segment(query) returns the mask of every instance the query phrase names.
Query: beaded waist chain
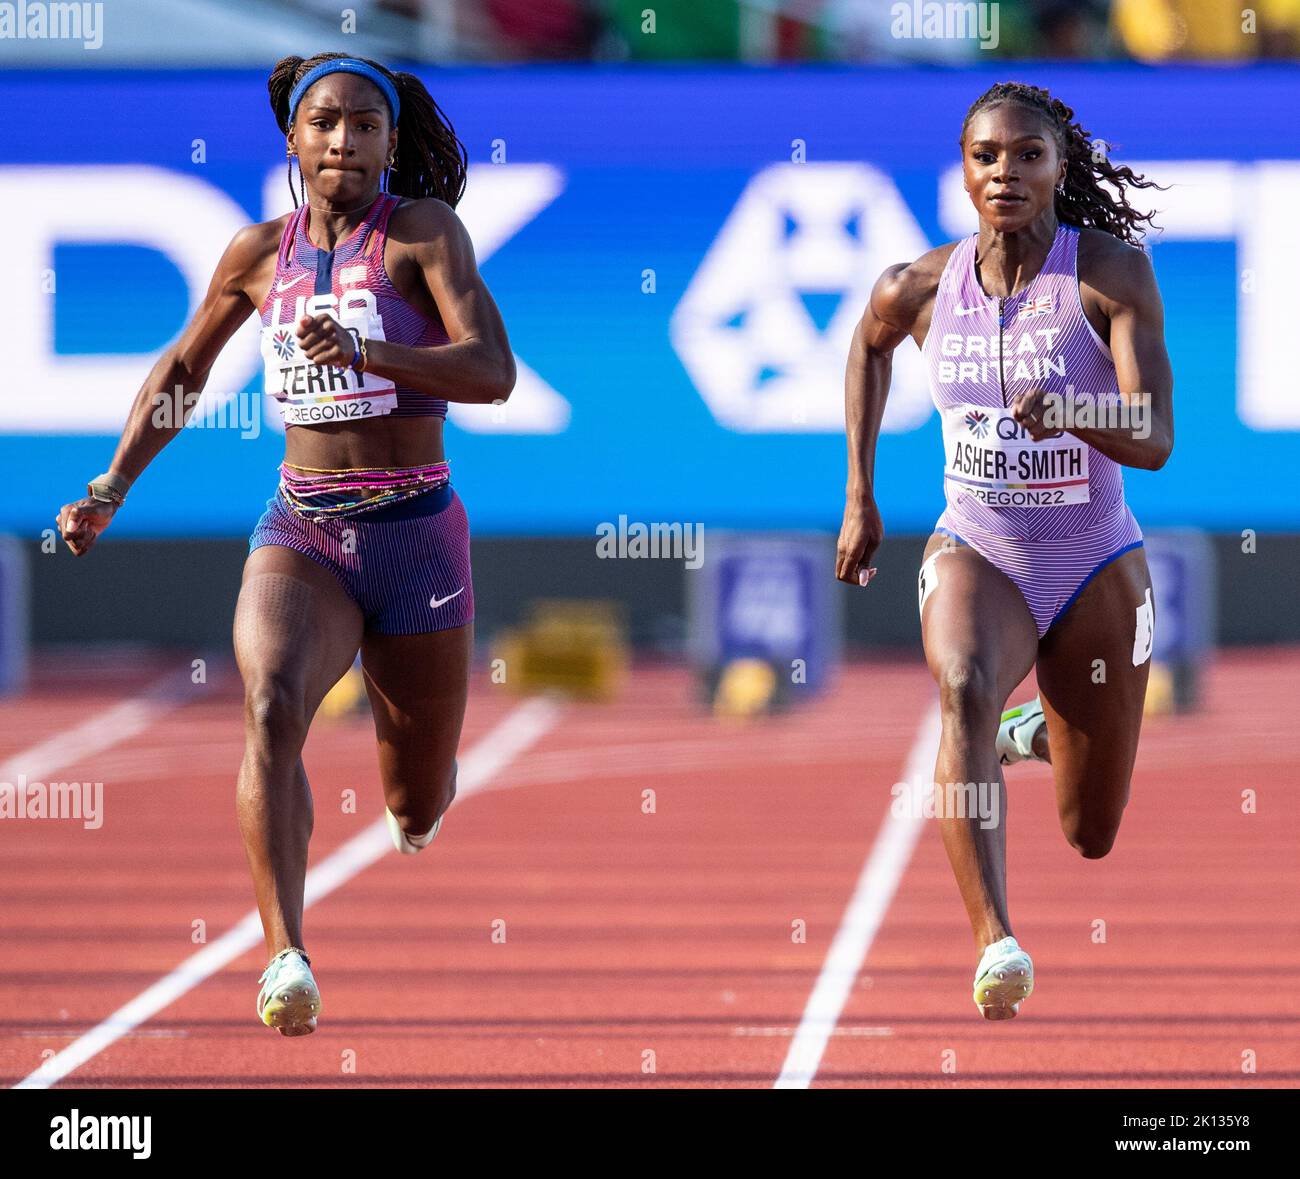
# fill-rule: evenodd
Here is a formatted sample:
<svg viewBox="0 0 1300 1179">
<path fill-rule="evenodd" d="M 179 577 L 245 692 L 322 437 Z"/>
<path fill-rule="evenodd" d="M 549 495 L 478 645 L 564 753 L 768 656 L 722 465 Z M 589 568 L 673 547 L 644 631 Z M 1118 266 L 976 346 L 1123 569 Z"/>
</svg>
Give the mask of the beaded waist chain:
<svg viewBox="0 0 1300 1179">
<path fill-rule="evenodd" d="M 289 506 L 304 518 L 316 520 L 353 516 L 396 503 L 444 486 L 449 482 L 449 463 L 443 462 L 413 467 L 328 470 L 300 467 L 282 462 L 279 489 Z"/>
</svg>

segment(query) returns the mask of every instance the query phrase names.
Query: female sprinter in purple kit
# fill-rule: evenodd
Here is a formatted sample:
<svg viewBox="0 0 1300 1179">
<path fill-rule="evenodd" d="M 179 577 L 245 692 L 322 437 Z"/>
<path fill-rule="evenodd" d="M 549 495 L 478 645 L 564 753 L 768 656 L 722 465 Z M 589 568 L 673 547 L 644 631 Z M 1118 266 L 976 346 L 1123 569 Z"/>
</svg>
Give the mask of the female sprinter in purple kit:
<svg viewBox="0 0 1300 1179">
<path fill-rule="evenodd" d="M 1069 843 L 1086 858 L 1105 857 L 1117 836 L 1135 762 L 1153 639 L 1154 607 L 1140 528 L 1124 500 L 1122 467 L 1159 469 L 1172 449 L 1172 373 L 1163 338 L 1163 311 L 1150 260 L 1139 246 L 1144 216 L 1129 206 L 1125 189 L 1153 184 L 1113 165 L 1061 101 L 1033 85 L 995 84 L 968 110 L 960 138 L 965 186 L 979 216 L 978 232 L 883 273 L 855 334 L 845 385 L 850 474 L 836 568 L 839 580 L 866 586 L 883 529 L 873 490 L 874 456 L 894 349 L 910 336 L 921 349 L 944 432 L 946 507 L 925 550 L 918 586 L 925 657 L 939 688 L 942 732 L 935 775 L 936 793 L 949 784 L 982 783 L 998 791 L 1001 816 L 1007 812 L 1002 766 L 1029 759 L 1051 762 L 1060 822 Z M 1033 963 L 1012 933 L 1006 898 L 1005 821 L 990 825 L 940 809 L 942 834 L 980 953 L 973 998 L 985 1019 L 1012 1019 L 1034 987 Z M 1035 667 L 1040 698 L 1003 713 L 1007 697 Z"/>
<path fill-rule="evenodd" d="M 360 655 L 374 720 L 387 818 L 396 849 L 410 855 L 431 843 L 456 792 L 456 753 L 467 699 L 474 612 L 467 515 L 450 482 L 442 429 L 448 401 L 488 404 L 509 398 L 516 368 L 500 314 L 478 273 L 471 241 L 454 211 L 467 180 L 464 147 L 419 79 L 337 53 L 281 59 L 268 81 L 271 106 L 299 175 L 294 213 L 240 230 L 225 251 L 203 302 L 177 342 L 161 355 L 137 397 L 108 472 L 91 481 L 88 497 L 59 511 L 60 530 L 73 553 L 86 553 L 151 460 L 181 428 L 155 425 L 153 407 L 176 387 L 197 395 L 219 353 L 251 311 L 260 310 L 266 392 L 277 400 L 286 424 L 286 452 L 276 492 L 252 534 L 234 621 L 235 652 L 244 684 L 246 747 L 238 778 L 238 815 L 270 958 L 255 1005 L 260 1020 L 289 1037 L 313 1032 L 322 1005 L 302 931 L 303 893 L 314 807 L 301 754 L 311 720 L 325 695 Z"/>
</svg>

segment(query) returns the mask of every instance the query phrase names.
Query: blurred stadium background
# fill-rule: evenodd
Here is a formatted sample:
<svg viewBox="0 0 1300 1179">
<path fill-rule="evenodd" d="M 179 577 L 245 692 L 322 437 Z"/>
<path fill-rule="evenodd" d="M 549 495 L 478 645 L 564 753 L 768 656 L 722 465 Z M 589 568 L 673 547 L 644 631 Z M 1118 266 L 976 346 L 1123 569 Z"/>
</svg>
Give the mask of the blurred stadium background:
<svg viewBox="0 0 1300 1179">
<path fill-rule="evenodd" d="M 1002 0 L 997 4 L 998 44 L 985 48 L 975 39 L 959 36 L 913 40 L 894 36 L 896 0 L 625 0 L 357 0 L 344 6 L 333 0 L 105 0 L 104 42 L 94 50 L 104 65 L 153 66 L 167 64 L 258 65 L 288 53 L 301 53 L 304 42 L 335 36 L 346 13 L 354 14 L 348 45 L 378 58 L 436 63 L 616 62 L 719 62 L 970 63 L 991 56 L 1000 60 L 1175 61 L 1243 62 L 1294 58 L 1300 45 L 1300 4 L 1295 0 L 1267 0 L 1248 6 L 1216 0 Z M 4 49 L 5 64 L 86 64 L 79 43 L 39 43 L 34 39 Z M 647 10 L 655 13 L 655 34 L 645 32 Z"/>
<path fill-rule="evenodd" d="M 1300 565 L 1292 479 L 1300 405 L 1281 351 L 1292 317 L 1286 258 L 1295 254 L 1297 72 L 1295 58 L 1300 0 L 1275 0 L 1248 11 L 1213 0 L 1118 0 L 1115 4 L 1017 0 L 992 6 L 996 36 L 904 35 L 924 6 L 841 0 L 634 3 L 364 0 L 342 11 L 323 1 L 110 0 L 77 36 L 0 35 L 0 94 L 13 112 L 0 174 L 0 208 L 25 222 L 2 298 L 11 333 L 13 390 L 0 406 L 0 434 L 14 483 L 0 517 L 27 557 L 32 641 L 225 642 L 245 537 L 272 489 L 280 432 L 261 412 L 251 320 L 214 371 L 194 428 L 157 459 L 91 561 L 40 551 L 41 529 L 106 460 L 137 384 L 198 301 L 221 251 L 239 225 L 289 209 L 282 148 L 265 100 L 264 77 L 278 55 L 337 46 L 420 71 L 466 143 L 473 172 L 462 209 L 520 360 L 520 387 L 504 411 L 455 408 L 447 448 L 474 527 L 481 636 L 487 641 L 537 598 L 587 596 L 619 600 L 639 650 L 682 653 L 691 573 L 673 560 L 598 560 L 593 539 L 602 522 L 676 522 L 706 529 L 835 531 L 842 504 L 841 382 L 849 332 L 880 269 L 973 228 L 953 148 L 965 106 L 993 80 L 1015 75 L 1053 88 L 1117 156 L 1172 188 L 1137 195 L 1162 211 L 1153 246 L 1177 377 L 1178 448 L 1161 473 L 1127 472 L 1131 499 L 1144 527 L 1206 529 L 1221 582 L 1217 637 L 1232 644 L 1298 637 L 1288 586 Z M 888 570 L 868 595 L 841 593 L 849 645 L 916 648 L 911 576 L 916 550 L 939 510 L 938 439 L 914 349 L 901 348 L 880 459 Z M 1243 529 L 1276 534 L 1260 552 L 1243 554 Z"/>
<path fill-rule="evenodd" d="M 880 270 L 975 228 L 961 185 L 956 142 L 965 109 L 991 82 L 1014 78 L 1050 87 L 1117 158 L 1171 188 L 1134 194 L 1160 211 L 1151 241 L 1176 377 L 1177 447 L 1162 472 L 1126 471 L 1129 500 L 1151 540 L 1159 594 L 1157 633 L 1167 708 L 1219 648 L 1238 647 L 1235 686 L 1300 638 L 1300 500 L 1294 491 L 1300 411 L 1294 371 L 1295 263 L 1300 254 L 1300 0 L 1263 0 L 1250 9 L 1216 0 L 1008 0 L 992 5 L 889 4 L 881 0 L 214 0 L 113 0 L 71 7 L 86 24 L 51 38 L 28 3 L 0 5 L 0 102 L 8 114 L 0 157 L 0 211 L 10 226 L 0 304 L 7 356 L 0 436 L 9 481 L 0 504 L 4 666 L 11 697 L 11 753 L 34 713 L 81 684 L 111 700 L 119 662 L 154 669 L 159 652 L 227 654 L 246 537 L 273 491 L 283 432 L 263 409 L 252 320 L 222 355 L 194 424 L 152 464 L 92 556 L 78 562 L 53 537 L 53 518 L 108 461 L 139 382 L 199 301 L 220 254 L 238 227 L 289 210 L 283 143 L 267 105 L 265 79 L 278 56 L 340 49 L 420 73 L 467 146 L 472 171 L 461 211 L 519 359 L 520 385 L 505 408 L 453 407 L 446 449 L 471 521 L 480 651 L 540 652 L 540 676 L 615 695 L 627 661 L 680 669 L 691 657 L 708 689 L 729 692 L 737 711 L 790 695 L 750 666 L 730 682 L 723 668 L 738 659 L 805 660 L 809 689 L 830 683 L 843 656 L 862 700 L 892 662 L 906 660 L 908 691 L 923 692 L 914 570 L 942 501 L 940 436 L 913 347 L 899 349 L 876 480 L 888 537 L 869 593 L 834 584 L 831 558 L 843 504 L 842 378 L 850 334 Z M 606 559 L 598 540 L 656 526 L 703 540 L 703 558 Z M 686 675 L 648 682 L 640 758 L 677 723 Z M 226 756 L 213 780 L 231 780 L 238 757 L 237 695 L 227 682 Z M 981 10 L 984 32 L 926 26 L 928 9 Z M 846 702 L 827 748 L 859 725 Z M 909 734 L 898 732 L 886 762 L 896 774 Z M 232 836 L 224 794 L 213 827 Z M 852 872 L 864 835 L 857 831 L 844 854 Z M 827 890 L 831 929 L 845 890 Z M 560 781 L 577 761 L 561 757 L 549 780 Z"/>
</svg>

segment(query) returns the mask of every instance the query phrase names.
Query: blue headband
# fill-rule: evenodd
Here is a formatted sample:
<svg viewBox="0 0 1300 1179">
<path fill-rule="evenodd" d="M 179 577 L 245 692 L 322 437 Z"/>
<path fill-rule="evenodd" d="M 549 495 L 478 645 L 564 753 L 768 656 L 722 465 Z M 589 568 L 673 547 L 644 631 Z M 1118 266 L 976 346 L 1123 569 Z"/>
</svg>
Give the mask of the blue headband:
<svg viewBox="0 0 1300 1179">
<path fill-rule="evenodd" d="M 289 123 L 292 127 L 298 104 L 307 90 L 322 77 L 335 72 L 345 72 L 362 76 L 373 82 L 385 96 L 390 109 L 392 123 L 396 126 L 400 105 L 396 89 L 385 75 L 366 62 L 351 58 L 339 58 L 323 62 L 312 68 L 292 89 L 289 100 Z"/>
</svg>

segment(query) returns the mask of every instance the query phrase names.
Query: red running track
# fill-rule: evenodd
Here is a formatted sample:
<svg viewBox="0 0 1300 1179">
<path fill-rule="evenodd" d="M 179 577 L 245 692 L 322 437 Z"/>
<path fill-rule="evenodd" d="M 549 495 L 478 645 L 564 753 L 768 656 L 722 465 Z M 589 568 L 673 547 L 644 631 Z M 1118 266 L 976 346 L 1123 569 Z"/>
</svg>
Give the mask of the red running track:
<svg viewBox="0 0 1300 1179">
<path fill-rule="evenodd" d="M 702 715 L 684 670 L 639 668 L 616 705 L 563 704 L 556 725 L 477 793 L 458 801 L 433 848 L 417 857 L 386 856 L 309 909 L 305 927 L 325 1005 L 318 1033 L 291 1041 L 258 1024 L 253 1010 L 263 951 L 252 949 L 68 1074 L 61 1087 L 210 1086 L 465 1086 L 770 1087 L 776 1079 L 933 692 L 922 665 L 892 662 L 847 668 L 831 694 L 782 719 L 738 727 Z M 1014 1022 L 985 1024 L 969 998 L 976 953 L 936 830 L 927 823 L 820 1063 L 815 1086 L 1296 1087 L 1300 1082 L 1300 955 L 1295 774 L 1286 740 L 1300 651 L 1227 653 L 1210 673 L 1200 714 L 1148 720 L 1126 822 L 1110 857 L 1086 862 L 1069 848 L 1057 828 L 1046 766 L 1010 770 L 1009 881 L 1014 929 L 1036 960 L 1037 990 Z M 229 667 L 171 711 L 96 753 L 71 752 L 51 778 L 105 782 L 103 827 L 37 819 L 0 821 L 0 1076 L 13 1085 L 195 952 L 194 922 L 213 940 L 252 909 L 252 894 L 233 813 L 233 779 L 241 754 L 239 692 Z M 151 682 L 179 661 L 142 653 L 128 662 L 46 657 L 28 695 L 0 703 L 0 763 L 64 733 Z M 305 755 L 317 802 L 313 865 L 383 813 L 368 720 L 316 724 Z M 519 705 L 481 675 L 471 695 L 466 748 Z M 1243 814 L 1242 790 L 1256 791 L 1257 813 Z M 340 804 L 355 789 L 357 814 Z"/>
</svg>

